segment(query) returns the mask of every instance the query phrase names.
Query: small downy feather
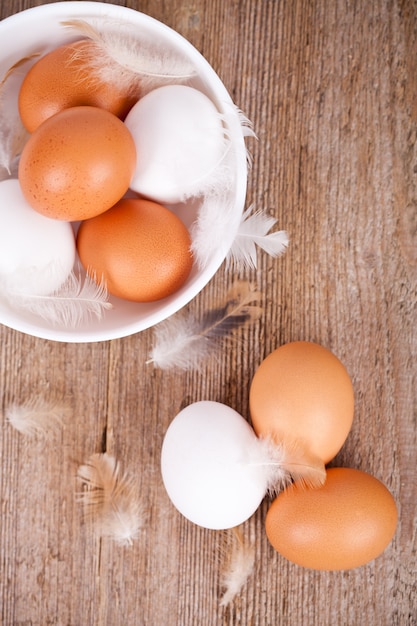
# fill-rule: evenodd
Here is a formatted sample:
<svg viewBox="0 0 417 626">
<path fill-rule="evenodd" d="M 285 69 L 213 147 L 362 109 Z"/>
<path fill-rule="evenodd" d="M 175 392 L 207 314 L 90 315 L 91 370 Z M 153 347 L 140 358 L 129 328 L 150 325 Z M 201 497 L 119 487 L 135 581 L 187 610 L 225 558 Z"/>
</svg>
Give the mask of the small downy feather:
<svg viewBox="0 0 417 626">
<path fill-rule="evenodd" d="M 229 266 L 232 262 L 240 269 L 249 268 L 256 269 L 257 265 L 257 246 L 273 257 L 278 257 L 284 253 L 288 245 L 288 237 L 286 231 L 279 231 L 268 233 L 275 224 L 277 220 L 261 211 L 252 212 L 254 207 L 250 206 L 243 214 L 237 235 L 227 256 L 226 261 Z"/>
<path fill-rule="evenodd" d="M 14 403 L 5 408 L 5 417 L 12 427 L 28 437 L 40 437 L 46 439 L 54 438 L 61 430 L 65 422 L 69 419 L 72 414 L 72 408 L 61 399 L 47 399 L 40 397 L 35 397 L 22 404 Z"/>
<path fill-rule="evenodd" d="M 198 369 L 206 357 L 218 347 L 222 345 L 222 341 L 229 340 L 245 327 L 249 326 L 257 321 L 262 313 L 262 309 L 259 303 L 261 295 L 252 284 L 246 281 L 236 281 L 227 294 L 225 302 L 217 306 L 204 314 L 201 320 L 195 320 L 191 314 L 181 312 L 156 326 L 154 330 L 154 345 L 150 353 L 148 361 L 153 363 L 155 367 L 165 370 L 175 368 L 186 370 Z"/>
<path fill-rule="evenodd" d="M 138 495 L 138 488 L 133 477 L 121 471 L 117 460 L 112 456 L 106 453 L 92 455 L 85 464 L 80 466 L 77 473 L 77 477 L 80 488 L 76 494 L 76 499 L 82 506 L 85 522 L 90 523 L 97 536 L 110 538 L 120 545 L 131 545 L 136 538 L 143 524 L 141 504 Z"/>
<path fill-rule="evenodd" d="M 317 488 L 324 484 L 326 477 L 325 467 L 323 461 L 310 452 L 307 445 L 302 441 L 284 437 L 275 436 L 273 439 L 269 437 L 260 437 L 254 439 L 251 449 L 247 451 L 248 463 L 259 466 L 264 468 L 265 492 L 273 495 L 285 488 L 293 480 L 299 480 L 308 488 Z"/>
<path fill-rule="evenodd" d="M 246 542 L 239 526 L 228 530 L 228 544 L 232 544 L 227 555 L 225 566 L 221 575 L 221 584 L 224 591 L 219 605 L 225 607 L 231 604 L 237 595 L 239 594 L 249 578 L 253 573 L 255 562 L 255 546 L 251 543 Z"/>
<path fill-rule="evenodd" d="M 108 300 L 108 293 L 104 282 L 97 283 L 89 274 L 83 276 L 80 270 L 73 270 L 58 290 L 48 295 L 40 295 L 25 293 L 18 289 L 14 289 L 12 277 L 4 278 L 0 281 L 2 289 L 1 298 L 14 308 L 25 310 L 41 318 L 58 327 L 73 328 L 92 317 L 102 318 L 106 310 L 111 309 L 112 305 Z"/>
<path fill-rule="evenodd" d="M 141 39 L 129 29 L 129 25 L 120 22 L 117 28 L 99 30 L 93 24 L 81 19 L 73 19 L 61 22 L 63 26 L 75 31 L 93 43 L 89 53 L 85 50 L 86 55 L 80 57 L 77 53 L 77 59 L 84 61 L 89 71 L 89 80 L 94 81 L 94 76 L 98 81 L 115 84 L 128 93 L 139 93 L 143 95 L 151 89 L 169 83 L 186 81 L 195 75 L 196 70 L 184 56 L 159 44 L 142 34 Z"/>
</svg>

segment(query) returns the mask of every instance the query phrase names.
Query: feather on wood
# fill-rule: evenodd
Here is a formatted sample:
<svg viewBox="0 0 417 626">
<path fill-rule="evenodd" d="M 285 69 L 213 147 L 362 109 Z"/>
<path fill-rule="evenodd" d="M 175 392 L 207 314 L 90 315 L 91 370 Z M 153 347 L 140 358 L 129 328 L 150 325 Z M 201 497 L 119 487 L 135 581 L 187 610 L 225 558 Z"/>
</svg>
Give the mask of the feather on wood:
<svg viewBox="0 0 417 626">
<path fill-rule="evenodd" d="M 52 438 L 60 432 L 64 424 L 72 414 L 72 408 L 66 403 L 62 399 L 44 398 L 37 396 L 23 403 L 13 403 L 6 407 L 5 412 L 5 417 L 12 427 L 24 435 L 31 437 L 40 437 L 46 439 Z"/>
<path fill-rule="evenodd" d="M 143 524 L 141 504 L 139 500 L 136 482 L 131 475 L 121 472 L 119 464 L 114 457 L 105 453 L 98 453 L 91 456 L 84 465 L 80 466 L 77 473 L 77 477 L 81 488 L 76 494 L 76 500 L 82 505 L 84 518 L 86 522 L 90 523 L 95 533 L 101 537 L 109 537 L 121 545 L 131 545 L 136 538 Z"/>
<path fill-rule="evenodd" d="M 266 214 L 262 211 L 254 211 L 251 205 L 244 213 L 235 239 L 227 255 L 226 260 L 228 265 L 233 263 L 239 270 L 247 268 L 257 269 L 257 246 L 273 257 L 277 257 L 282 255 L 285 251 L 289 242 L 287 234 L 284 230 L 269 233 L 270 229 L 275 225 L 276 219 Z"/>
<path fill-rule="evenodd" d="M 200 320 L 196 320 L 189 312 L 185 313 L 181 312 L 156 326 L 154 330 L 154 345 L 150 353 L 148 361 L 161 369 L 177 368 L 184 370 L 198 369 L 207 356 L 223 345 L 223 342 L 229 340 L 244 329 L 257 321 L 262 313 L 262 309 L 259 303 L 261 295 L 249 281 L 237 281 L 228 292 L 225 301 L 204 314 Z"/>
<path fill-rule="evenodd" d="M 221 575 L 221 583 L 223 590 L 223 594 L 220 602 L 220 606 L 225 607 L 231 604 L 235 598 L 241 591 L 253 573 L 255 562 L 255 548 L 254 544 L 246 542 L 240 528 L 236 527 L 228 531 L 227 552 L 225 562 Z"/>
</svg>

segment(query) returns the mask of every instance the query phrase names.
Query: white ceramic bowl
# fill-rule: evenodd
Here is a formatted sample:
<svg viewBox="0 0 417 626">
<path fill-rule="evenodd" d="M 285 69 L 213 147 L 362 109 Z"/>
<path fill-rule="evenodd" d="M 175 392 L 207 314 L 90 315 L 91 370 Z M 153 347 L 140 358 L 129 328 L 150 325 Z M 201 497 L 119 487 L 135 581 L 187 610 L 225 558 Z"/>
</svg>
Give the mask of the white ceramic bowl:
<svg viewBox="0 0 417 626">
<path fill-rule="evenodd" d="M 22 310 L 17 310 L 4 303 L 0 303 L 0 323 L 30 335 L 52 340 L 68 342 L 95 342 L 127 336 L 151 327 L 175 313 L 195 297 L 211 279 L 223 262 L 235 238 L 243 210 L 246 196 L 247 166 L 243 132 L 238 114 L 230 112 L 235 110 L 231 98 L 220 79 L 205 59 L 187 40 L 167 26 L 148 16 L 131 9 L 101 2 L 66 1 L 48 4 L 23 11 L 0 22 L 1 57 L 0 62 L 0 80 L 11 66 L 23 57 L 36 53 L 44 53 L 77 37 L 62 26 L 62 21 L 77 18 L 92 20 L 96 26 L 111 24 L 113 28 L 119 23 L 129 24 L 129 28 L 140 38 L 142 33 L 159 42 L 167 49 L 171 48 L 187 57 L 196 69 L 196 76 L 189 84 L 199 89 L 212 99 L 221 113 L 228 113 L 228 130 L 233 148 L 234 185 L 232 201 L 233 207 L 221 248 L 214 248 L 207 264 L 201 269 L 195 266 L 183 287 L 171 296 L 153 303 L 134 303 L 110 297 L 113 307 L 99 320 L 92 318 L 74 328 L 65 328 L 54 326 L 40 318 Z M 199 207 L 194 201 L 188 206 L 171 207 L 189 227 L 196 218 Z M 30 65 L 30 60 L 18 72 L 13 84 L 17 96 L 19 84 Z M 10 107 L 10 97 L 7 102 Z"/>
</svg>

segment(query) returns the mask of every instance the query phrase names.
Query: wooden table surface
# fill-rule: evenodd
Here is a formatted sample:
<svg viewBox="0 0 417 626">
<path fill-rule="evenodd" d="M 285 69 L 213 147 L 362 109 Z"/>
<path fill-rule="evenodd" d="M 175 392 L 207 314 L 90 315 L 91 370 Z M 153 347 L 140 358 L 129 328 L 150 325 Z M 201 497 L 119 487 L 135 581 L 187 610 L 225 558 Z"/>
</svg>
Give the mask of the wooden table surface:
<svg viewBox="0 0 417 626">
<path fill-rule="evenodd" d="M 214 626 L 218 625 L 265 626 L 409 626 L 417 624 L 416 571 L 416 439 L 417 115 L 417 3 L 412 0 L 170 0 L 117 2 L 155 17 L 181 33 L 207 58 L 226 86 L 233 99 L 253 123 L 259 141 L 249 140 L 254 162 L 249 177 L 247 202 L 277 218 L 276 228 L 286 230 L 290 241 L 286 254 L 276 259 L 259 251 L 257 268 L 238 275 L 256 284 L 261 293 L 262 314 L 256 323 L 242 330 L 239 340 L 207 359 L 200 371 L 162 370 L 146 363 L 155 338 L 152 329 L 123 339 L 91 344 L 61 343 L 30 337 L 3 326 L 0 330 L 0 385 L 3 414 L 9 406 L 40 398 L 66 398 L 73 413 L 53 442 L 24 436 L 2 418 L 0 438 L 1 488 L 0 623 L 5 626 Z M 347 367 L 355 390 L 355 417 L 348 439 L 332 464 L 362 469 L 384 482 L 398 503 L 399 520 L 395 537 L 382 555 L 364 566 L 349 571 L 314 571 L 291 564 L 272 549 L 263 530 L 269 498 L 241 528 L 242 535 L 256 550 L 254 571 L 231 605 L 221 607 L 223 558 L 229 535 L 195 526 L 177 513 L 165 493 L 160 474 L 160 449 L 168 425 L 182 407 L 199 400 L 219 400 L 249 419 L 248 400 L 250 380 L 262 359 L 276 347 L 292 340 L 312 340 L 332 350 Z M 132 546 L 120 546 L 109 538 L 97 538 L 83 519 L 74 495 L 77 467 L 97 451 L 113 455 L 138 481 L 144 513 L 144 525 Z M 223 298 L 238 274 L 224 265 L 188 309 L 196 318 Z M 2 0 L 0 18 L 47 2 Z"/>
</svg>

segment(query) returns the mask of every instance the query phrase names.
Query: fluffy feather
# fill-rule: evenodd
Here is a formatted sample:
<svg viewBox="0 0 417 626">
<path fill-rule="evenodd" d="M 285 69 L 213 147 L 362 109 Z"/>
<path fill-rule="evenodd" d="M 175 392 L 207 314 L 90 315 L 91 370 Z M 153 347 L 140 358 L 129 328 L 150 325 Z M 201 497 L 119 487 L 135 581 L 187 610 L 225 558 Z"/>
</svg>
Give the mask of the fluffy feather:
<svg viewBox="0 0 417 626">
<path fill-rule="evenodd" d="M 74 30 L 92 42 L 91 51 L 83 50 L 83 56 L 76 56 L 84 62 L 89 71 L 88 80 L 104 82 L 115 84 L 128 93 L 137 92 L 142 95 L 151 89 L 164 84 L 186 81 L 196 74 L 196 70 L 184 56 L 153 41 L 142 33 L 139 39 L 137 34 L 129 30 L 129 25 L 121 22 L 116 29 L 106 29 L 100 30 L 87 21 L 79 19 L 74 19 L 61 22 L 64 27 Z"/>
<path fill-rule="evenodd" d="M 103 317 L 105 311 L 112 308 L 112 304 L 108 300 L 108 293 L 103 281 L 97 283 L 90 275 L 83 276 L 80 271 L 72 271 L 66 280 L 59 289 L 48 295 L 40 295 L 25 293 L 20 289 L 14 289 L 12 277 L 4 278 L 0 281 L 2 289 L 0 297 L 12 307 L 25 310 L 48 321 L 55 326 L 67 327 L 74 327 L 93 316 L 99 319 Z"/>
<path fill-rule="evenodd" d="M 229 531 L 229 535 L 232 545 L 226 560 L 226 564 L 221 576 L 221 584 L 224 590 L 219 606 L 228 606 L 240 592 L 253 572 L 255 561 L 255 545 L 246 543 L 239 528 L 234 528 Z"/>
<path fill-rule="evenodd" d="M 229 339 L 244 328 L 254 323 L 260 316 L 262 312 L 259 302 L 261 294 L 247 281 L 237 281 L 231 288 L 226 297 L 226 301 L 205 313 L 201 320 L 197 320 L 189 313 L 181 312 L 156 326 L 154 330 L 154 345 L 150 353 L 148 362 L 152 362 L 157 367 L 164 369 L 176 368 L 184 370 L 198 369 L 206 357 L 223 341 Z"/>
<path fill-rule="evenodd" d="M 273 257 L 278 257 L 284 253 L 288 244 L 288 237 L 286 231 L 278 231 L 271 233 L 268 231 L 276 224 L 276 219 L 260 211 L 252 213 L 253 207 L 251 206 L 243 214 L 237 235 L 227 256 L 226 260 L 228 264 L 234 263 L 239 269 L 248 268 L 256 269 L 257 265 L 257 246 Z"/>
<path fill-rule="evenodd" d="M 35 397 L 23 404 L 13 403 L 5 409 L 5 417 L 12 427 L 21 433 L 30 437 L 39 436 L 46 439 L 54 437 L 61 429 L 64 423 L 72 415 L 72 409 L 60 399 L 46 399 L 39 397 Z"/>
<path fill-rule="evenodd" d="M 79 467 L 77 475 L 81 488 L 76 494 L 76 499 L 83 506 L 84 519 L 91 524 L 95 533 L 101 537 L 109 537 L 121 545 L 131 545 L 134 539 L 136 539 L 143 524 L 141 505 L 138 498 L 138 490 L 135 480 L 126 473 L 121 473 L 119 465 L 113 456 L 104 453 L 102 454 L 93 454 L 85 464 Z"/>
<path fill-rule="evenodd" d="M 265 491 L 274 494 L 282 490 L 293 480 L 300 480 L 309 488 L 317 488 L 324 484 L 326 477 L 324 462 L 310 452 L 307 445 L 302 441 L 292 439 L 284 436 L 280 437 L 276 436 L 274 439 L 267 437 L 254 439 L 251 449 L 247 451 L 249 464 L 260 466 L 264 468 Z"/>
</svg>

